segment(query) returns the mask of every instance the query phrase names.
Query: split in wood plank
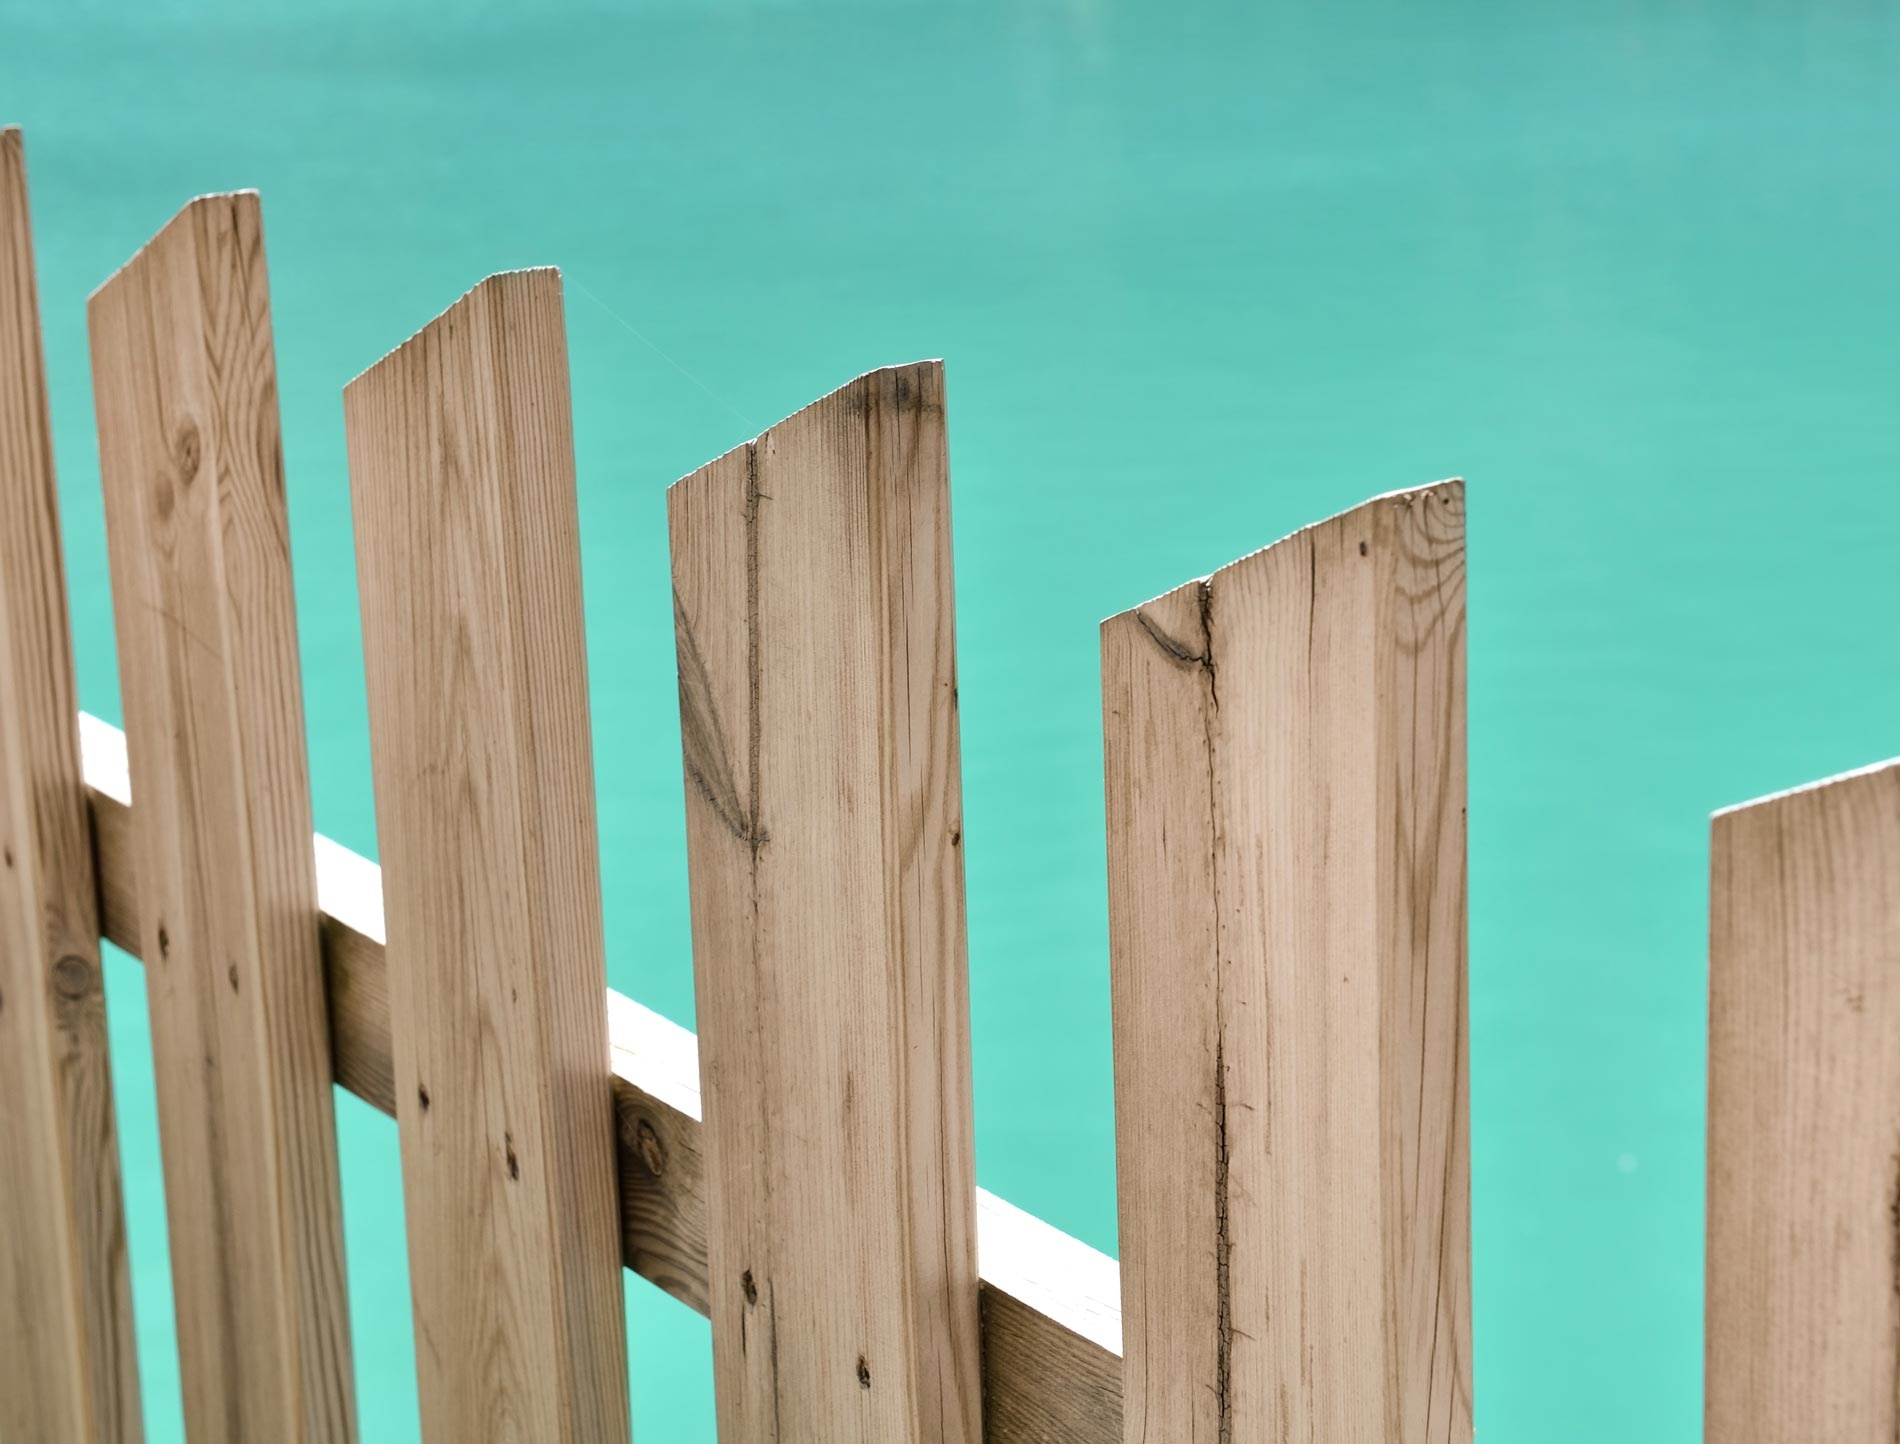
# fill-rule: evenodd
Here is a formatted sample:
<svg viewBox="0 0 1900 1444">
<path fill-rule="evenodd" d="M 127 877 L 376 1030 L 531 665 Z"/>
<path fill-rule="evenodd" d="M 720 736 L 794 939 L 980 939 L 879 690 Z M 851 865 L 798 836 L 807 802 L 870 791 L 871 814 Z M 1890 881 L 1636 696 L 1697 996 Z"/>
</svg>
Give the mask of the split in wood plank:
<svg viewBox="0 0 1900 1444">
<path fill-rule="evenodd" d="M 1465 1029 L 1464 495 L 1459 482 L 1380 497 L 1103 624 L 1103 669 L 1120 1231 L 1125 1303 L 1127 1444 L 1286 1439 L 1376 1444 L 1463 1444 L 1471 1438 L 1468 1110 Z"/>
<path fill-rule="evenodd" d="M 678 483 L 668 493 L 687 795 L 695 980 L 706 1093 L 705 1157 L 716 1399 L 722 1440 L 977 1444 L 983 1425 L 947 450 L 942 366 L 932 361 L 864 375 Z"/>
</svg>

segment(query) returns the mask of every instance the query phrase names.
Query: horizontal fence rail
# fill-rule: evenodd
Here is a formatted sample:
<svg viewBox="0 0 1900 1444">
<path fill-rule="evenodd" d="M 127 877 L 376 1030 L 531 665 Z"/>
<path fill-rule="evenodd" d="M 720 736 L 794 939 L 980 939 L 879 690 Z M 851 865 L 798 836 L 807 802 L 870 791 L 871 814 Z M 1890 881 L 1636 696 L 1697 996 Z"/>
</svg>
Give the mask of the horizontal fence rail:
<svg viewBox="0 0 1900 1444">
<path fill-rule="evenodd" d="M 985 1438 L 991 1444 L 1114 1444 L 1122 1438 L 1120 1273 L 1114 1260 L 979 1188 L 976 1192 L 981 1308 Z M 616 1180 L 623 1265 L 703 1315 L 710 1314 L 698 1045 L 693 1034 L 621 994 L 609 992 L 607 996 L 616 1124 Z M 381 876 L 378 865 L 319 835 L 314 840 L 323 955 L 336 1082 L 387 1115 L 396 1112 Z M 103 936 L 139 957 L 141 904 L 132 848 L 132 800 L 123 735 L 109 723 L 81 714 L 82 759 L 98 869 Z"/>
</svg>

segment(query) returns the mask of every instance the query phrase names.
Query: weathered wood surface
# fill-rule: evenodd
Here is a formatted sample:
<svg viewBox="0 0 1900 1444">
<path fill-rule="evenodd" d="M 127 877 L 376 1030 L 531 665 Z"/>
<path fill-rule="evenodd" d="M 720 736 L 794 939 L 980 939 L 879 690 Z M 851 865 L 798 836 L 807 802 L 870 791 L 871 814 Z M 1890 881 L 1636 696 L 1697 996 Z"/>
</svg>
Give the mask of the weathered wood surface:
<svg viewBox="0 0 1900 1444">
<path fill-rule="evenodd" d="M 1900 965 L 1900 763 L 1889 764 L 1719 813 L 1712 834 L 1706 1296 L 1706 1438 L 1729 1444 L 1856 1444 L 1900 1438 Z"/>
<path fill-rule="evenodd" d="M 148 983 L 185 1415 L 194 1444 L 352 1440 L 355 1422 L 327 1028 L 321 969 L 301 691 L 261 216 L 253 192 L 195 199 L 89 301 L 96 410 L 127 736 L 142 801 L 134 825 Z"/>
<path fill-rule="evenodd" d="M 389 977 L 423 1432 L 435 1441 L 610 1441 L 629 1437 L 626 1353 L 613 1170 L 614 1126 L 566 346 L 559 273 L 543 269 L 490 277 L 344 391 L 360 582 L 380 847 L 390 884 L 384 903 L 397 966 Z"/>
<path fill-rule="evenodd" d="M 978 1188 L 977 1208 L 983 1320 L 983 1379 L 987 1444 L 1114 1444 L 1121 1439 L 1120 1281 L 1115 1261 Z M 616 1117 L 616 1172 L 623 1264 L 703 1315 L 709 1312 L 698 1049 L 695 1036 L 623 995 L 607 993 Z M 387 1115 L 395 1112 L 380 868 L 325 838 L 314 839 L 336 1081 Z M 141 909 L 131 843 L 131 802 L 122 735 L 110 725 L 81 714 L 82 754 L 101 893 L 102 930 L 110 941 L 138 956 Z"/>
<path fill-rule="evenodd" d="M 1286 1440 L 1352 1444 L 1459 1444 L 1471 1438 L 1467 1067 L 1465 1059 L 1465 807 L 1463 487 L 1451 483 L 1382 497 L 1103 624 L 1103 673 L 1128 1444 Z"/>
<path fill-rule="evenodd" d="M 805 1440 L 971 1444 L 981 1437 L 980 1339 L 947 461 L 942 366 L 925 362 L 865 375 L 675 485 L 669 496 L 687 795 L 694 955 L 708 1124 L 703 1135 L 719 1432 L 731 1444 Z"/>
<path fill-rule="evenodd" d="M 0 128 L 0 1309 L 8 1340 L 0 1349 L 0 1439 L 122 1444 L 142 1437 L 94 880 L 75 723 L 75 689 L 21 132 Z"/>
</svg>

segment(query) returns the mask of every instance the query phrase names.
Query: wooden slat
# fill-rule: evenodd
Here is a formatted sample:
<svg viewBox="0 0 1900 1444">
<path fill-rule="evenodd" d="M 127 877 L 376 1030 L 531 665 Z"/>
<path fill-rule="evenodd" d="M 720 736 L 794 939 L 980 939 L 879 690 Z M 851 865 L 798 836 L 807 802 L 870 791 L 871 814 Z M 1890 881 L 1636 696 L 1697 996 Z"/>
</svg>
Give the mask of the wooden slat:
<svg viewBox="0 0 1900 1444">
<path fill-rule="evenodd" d="M 1263 1440 L 1455 1444 L 1471 1439 L 1467 1093 L 1465 1054 L 1465 788 L 1463 662 L 1463 487 L 1448 483 L 1376 500 L 1103 624 L 1103 659 L 1120 1225 L 1126 1332 L 1126 1435 L 1131 1444 Z"/>
<path fill-rule="evenodd" d="M 1712 834 L 1706 1301 L 1706 1438 L 1729 1444 L 1859 1444 L 1900 1435 L 1900 765 L 1890 764 L 1717 814 Z"/>
<path fill-rule="evenodd" d="M 685 764 L 695 972 L 706 1090 L 709 1247 L 716 1390 L 721 1440 L 971 1444 L 981 1436 L 979 1332 L 948 490 L 942 367 L 929 362 L 864 376 L 677 484 L 669 494 Z"/>
<path fill-rule="evenodd" d="M 1121 1438 L 1121 1346 L 1119 1273 L 1115 1261 L 978 1188 L 978 1226 L 983 1320 L 983 1375 L 986 1444 L 1113 1444 Z M 709 1312 L 698 1051 L 695 1036 L 623 995 L 607 993 L 616 1116 L 616 1167 L 624 1265 L 703 1315 Z M 320 836 L 315 841 L 336 1081 L 387 1115 L 395 1112 L 380 870 L 375 864 Z M 105 937 L 138 956 L 141 912 L 131 847 L 131 811 L 122 735 L 110 725 L 81 714 L 82 754 L 100 884 Z"/>
<path fill-rule="evenodd" d="M 195 199 L 93 297 L 89 305 L 96 407 L 122 686 L 133 775 L 140 791 L 135 840 L 142 897 L 153 1041 L 186 1421 L 194 1443 L 350 1440 L 355 1424 L 327 1031 L 320 958 L 302 705 L 261 216 L 253 192 Z"/>
<path fill-rule="evenodd" d="M 395 1069 L 424 1432 L 431 1440 L 603 1441 L 628 1438 L 626 1359 L 613 1176 L 613 1116 L 565 334 L 559 274 L 546 269 L 493 276 L 345 390 L 345 406 L 367 664 L 380 845 L 387 874 Z"/>
<path fill-rule="evenodd" d="M 20 130 L 0 129 L 0 1335 L 0 1439 L 102 1444 L 140 1439 L 141 1427 L 94 882 L 75 723 L 75 689 Z"/>
</svg>

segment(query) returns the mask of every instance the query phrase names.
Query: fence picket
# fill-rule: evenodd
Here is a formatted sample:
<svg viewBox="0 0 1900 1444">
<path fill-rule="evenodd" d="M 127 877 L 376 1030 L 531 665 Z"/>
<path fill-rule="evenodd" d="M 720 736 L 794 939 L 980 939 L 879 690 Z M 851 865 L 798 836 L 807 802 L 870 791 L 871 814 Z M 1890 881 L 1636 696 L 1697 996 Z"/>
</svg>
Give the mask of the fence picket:
<svg viewBox="0 0 1900 1444">
<path fill-rule="evenodd" d="M 423 1422 L 429 1440 L 613 1441 L 629 1437 L 601 915 L 565 335 L 559 273 L 543 270 L 494 275 L 346 388 L 345 401 L 390 956 L 390 1003 Z"/>
<path fill-rule="evenodd" d="M 345 1289 L 328 1036 L 320 960 L 303 717 L 261 216 L 254 192 L 195 199 L 92 297 L 89 307 L 97 420 L 131 773 L 140 803 L 134 815 L 151 1014 L 185 1411 L 194 1444 L 352 1440 L 356 1429 Z"/>
<path fill-rule="evenodd" d="M 1125 1438 L 1130 1444 L 1295 1438 L 1458 1444 L 1471 1438 L 1465 938 L 1462 486 L 1452 483 L 1372 501 L 1103 624 L 1103 661 L 1121 1260 L 1125 1315 Z"/>
<path fill-rule="evenodd" d="M 127 1444 L 142 1437 L 94 877 L 77 742 L 74 676 L 30 233 L 22 135 L 0 128 L 0 840 L 4 857 L 0 870 L 0 1319 L 33 1322 L 10 1328 L 0 1355 L 0 1439 Z"/>
<path fill-rule="evenodd" d="M 730 1444 L 805 1440 L 974 1444 L 982 1429 L 955 661 L 942 367 L 928 362 L 861 377 L 675 485 L 669 495 L 685 760 L 694 957 L 705 1095 L 708 1248 L 720 1438 Z"/>
<path fill-rule="evenodd" d="M 1900 1434 L 1900 1310 L 1896 1136 L 1900 1136 L 1900 763 L 1889 764 L 1719 813 L 1712 826 L 1706 1296 L 1706 1438 L 1728 1444 L 1855 1444 Z"/>
</svg>

